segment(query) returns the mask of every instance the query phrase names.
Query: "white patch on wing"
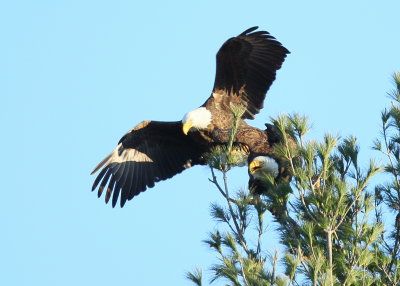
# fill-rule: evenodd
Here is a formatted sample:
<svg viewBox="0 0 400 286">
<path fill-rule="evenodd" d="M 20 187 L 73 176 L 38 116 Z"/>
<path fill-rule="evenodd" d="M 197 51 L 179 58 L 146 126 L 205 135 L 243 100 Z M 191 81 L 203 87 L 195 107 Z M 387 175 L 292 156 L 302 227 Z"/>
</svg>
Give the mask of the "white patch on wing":
<svg viewBox="0 0 400 286">
<path fill-rule="evenodd" d="M 119 163 L 131 161 L 134 162 L 153 162 L 153 160 L 144 153 L 141 152 L 135 149 L 128 148 L 123 150 L 121 154 L 119 156 L 119 150 L 124 147 L 122 147 L 122 143 L 120 143 L 117 148 L 113 151 L 113 154 L 110 159 L 110 163 L 114 162 Z"/>
<path fill-rule="evenodd" d="M 186 170 L 187 169 L 191 167 L 192 167 L 192 160 L 190 159 L 187 161 L 186 162 L 183 166 Z"/>
<path fill-rule="evenodd" d="M 121 155 L 119 151 L 122 147 L 123 149 L 122 143 L 120 143 L 115 150 L 104 159 L 98 164 L 91 174 L 95 173 L 96 172 L 102 167 L 105 165 L 108 165 L 112 163 L 132 162 L 153 162 L 153 160 L 145 154 L 135 149 L 128 148 L 123 150 Z"/>
</svg>

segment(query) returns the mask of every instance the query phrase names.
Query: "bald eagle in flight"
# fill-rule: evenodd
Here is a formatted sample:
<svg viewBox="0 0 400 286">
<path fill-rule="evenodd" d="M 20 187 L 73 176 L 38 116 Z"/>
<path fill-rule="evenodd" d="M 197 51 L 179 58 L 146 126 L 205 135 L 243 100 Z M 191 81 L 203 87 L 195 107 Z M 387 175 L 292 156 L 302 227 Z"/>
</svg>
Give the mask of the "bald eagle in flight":
<svg viewBox="0 0 400 286">
<path fill-rule="evenodd" d="M 214 146 L 228 143 L 227 130 L 231 129 L 233 117 L 231 106 L 236 105 L 243 105 L 245 109 L 235 139 L 235 145 L 247 147 L 253 159 L 259 154 L 268 154 L 269 150 L 268 137 L 267 133 L 262 130 L 249 126 L 243 119 L 253 119 L 263 106 L 265 96 L 284 60 L 289 51 L 266 31 L 256 31 L 259 27 L 252 27 L 236 37 L 228 39 L 219 50 L 216 57 L 216 73 L 214 86 L 210 97 L 198 108 L 185 114 L 182 120 L 173 122 L 143 121 L 125 134 L 120 140 L 115 150 L 97 165 L 92 174 L 102 169 L 93 183 L 92 191 L 98 187 L 98 197 L 106 190 L 105 198 L 106 204 L 112 196 L 112 205 L 115 206 L 119 197 L 121 207 L 135 196 L 149 188 L 153 187 L 156 182 L 170 178 L 195 164 L 207 164 L 202 156 Z"/>
</svg>

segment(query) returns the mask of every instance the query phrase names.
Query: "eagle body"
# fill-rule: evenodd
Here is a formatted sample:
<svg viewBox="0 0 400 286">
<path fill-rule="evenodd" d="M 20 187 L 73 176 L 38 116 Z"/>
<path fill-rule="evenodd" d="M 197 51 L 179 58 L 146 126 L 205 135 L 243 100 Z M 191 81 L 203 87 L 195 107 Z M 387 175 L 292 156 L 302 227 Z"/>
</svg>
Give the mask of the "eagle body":
<svg viewBox="0 0 400 286">
<path fill-rule="evenodd" d="M 238 130 L 233 143 L 237 145 L 246 146 L 249 154 L 249 160 L 259 154 L 268 154 L 270 150 L 270 143 L 267 134 L 261 130 L 248 125 L 244 120 L 253 119 L 263 106 L 265 96 L 284 60 L 289 51 L 266 31 L 256 31 L 257 27 L 253 27 L 234 37 L 227 40 L 218 51 L 216 59 L 216 73 L 214 85 L 211 95 L 201 106 L 185 114 L 182 120 L 173 122 L 149 121 L 144 121 L 137 125 L 121 138 L 113 152 L 100 162 L 91 174 L 100 171 L 93 185 L 92 190 L 98 189 L 99 198 L 105 190 L 105 199 L 107 203 L 112 197 L 112 205 L 115 206 L 119 198 L 121 207 L 130 199 L 149 188 L 153 187 L 156 182 L 170 178 L 188 168 L 194 165 L 206 164 L 204 157 L 215 145 L 225 145 L 229 140 L 229 135 L 233 120 L 232 106 L 244 106 L 245 111 L 239 122 Z"/>
<path fill-rule="evenodd" d="M 211 95 L 208 101 L 199 108 L 193 111 L 204 110 L 210 114 L 211 119 L 207 119 L 210 124 L 203 124 L 203 129 L 196 126 L 192 132 L 187 132 L 189 137 L 191 137 L 199 144 L 204 145 L 208 145 L 212 143 L 215 145 L 222 145 L 228 142 L 234 118 L 232 110 L 233 106 L 243 105 L 243 100 L 237 95 L 228 96 L 225 91 L 219 90 Z M 235 137 L 234 142 L 241 145 L 246 145 L 255 154 L 265 154 L 270 148 L 267 134 L 262 130 L 251 126 L 242 119 L 240 119 L 238 123 L 238 130 Z M 182 121 L 185 127 L 185 122 L 191 117 L 186 115 L 185 116 Z"/>
<path fill-rule="evenodd" d="M 290 182 L 292 176 L 289 162 L 283 158 L 274 150 L 275 144 L 281 144 L 283 141 L 282 135 L 273 124 L 265 124 L 267 128 L 264 132 L 268 139 L 268 151 L 266 148 L 260 153 L 252 153 L 248 158 L 249 188 L 252 193 L 257 195 L 266 194 L 270 187 L 268 183 L 269 179 L 273 179 L 274 184 L 278 184 L 282 182 Z M 297 144 L 290 138 L 288 138 L 290 144 Z"/>
</svg>

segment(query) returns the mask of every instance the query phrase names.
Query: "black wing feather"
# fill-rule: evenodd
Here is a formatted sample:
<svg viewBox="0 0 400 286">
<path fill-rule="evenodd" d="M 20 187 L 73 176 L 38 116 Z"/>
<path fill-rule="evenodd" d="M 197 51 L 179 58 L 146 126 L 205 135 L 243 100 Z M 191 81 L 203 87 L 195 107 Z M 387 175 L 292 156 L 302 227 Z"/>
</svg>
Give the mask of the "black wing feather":
<svg viewBox="0 0 400 286">
<path fill-rule="evenodd" d="M 106 167 L 106 168 L 103 169 L 107 171 L 107 172 L 104 176 L 101 183 L 99 188 L 98 191 L 98 197 L 100 197 L 104 189 L 104 188 L 108 181 L 111 175 L 111 169 Z M 100 173 L 97 178 L 97 179 L 101 179 L 103 175 L 104 174 Z M 96 187 L 95 187 L 91 190 L 93 191 Z"/>
<path fill-rule="evenodd" d="M 115 206 L 118 200 L 119 195 L 121 188 L 121 183 L 119 180 L 115 185 L 114 190 L 113 188 L 112 199 L 112 207 L 116 207 Z"/>
<path fill-rule="evenodd" d="M 213 91 L 224 90 L 228 96 L 232 94 L 238 95 L 242 98 L 243 103 L 247 105 L 247 110 L 243 117 L 249 119 L 253 119 L 255 114 L 262 108 L 266 93 L 274 80 L 276 76 L 276 72 L 281 66 L 287 54 L 291 53 L 266 31 L 261 31 L 253 32 L 259 27 L 252 27 L 239 35 L 239 36 L 228 39 L 222 46 L 218 52 L 216 60 L 217 64 L 215 81 Z M 242 88 L 244 92 L 240 93 Z"/>
<path fill-rule="evenodd" d="M 99 174 L 97 178 L 95 180 L 92 187 L 92 191 L 96 189 L 98 184 L 99 184 L 100 181 L 103 177 L 103 175 L 105 179 L 105 173 L 110 170 L 108 168 L 104 168 Z"/>
<path fill-rule="evenodd" d="M 183 171 L 186 167 L 187 162 L 191 161 L 195 164 L 201 160 L 201 156 L 205 150 L 194 142 L 191 137 L 183 134 L 181 121 L 171 122 L 144 121 L 138 125 L 120 139 L 118 147 L 94 170 L 99 170 L 104 164 L 104 166 L 94 182 L 92 190 L 95 190 L 100 183 L 98 194 L 100 196 L 108 183 L 105 200 L 108 202 L 112 195 L 112 205 L 115 206 L 118 200 L 120 193 L 120 205 L 124 207 L 124 203 L 148 188 L 153 187 L 155 182 L 167 179 Z"/>
<path fill-rule="evenodd" d="M 131 164 L 128 162 L 127 161 L 125 171 L 123 175 L 120 180 L 121 180 L 121 186 L 122 184 L 121 193 L 121 198 L 120 202 L 122 208 L 126 201 L 128 196 L 127 192 L 129 192 L 129 189 L 131 184 L 130 180 L 131 176 L 131 172 L 134 170 L 131 170 L 132 164 Z"/>
<path fill-rule="evenodd" d="M 106 192 L 105 197 L 105 201 L 107 204 L 110 198 L 115 185 L 115 179 L 112 175 L 108 186 Z"/>
</svg>

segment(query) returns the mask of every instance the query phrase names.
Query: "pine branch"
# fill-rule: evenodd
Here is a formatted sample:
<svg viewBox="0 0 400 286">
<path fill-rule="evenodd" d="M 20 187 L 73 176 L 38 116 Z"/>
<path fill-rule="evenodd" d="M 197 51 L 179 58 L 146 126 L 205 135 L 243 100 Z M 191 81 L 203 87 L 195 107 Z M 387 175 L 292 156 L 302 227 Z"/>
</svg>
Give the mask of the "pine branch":
<svg viewBox="0 0 400 286">
<path fill-rule="evenodd" d="M 211 169 L 212 175 L 212 179 L 213 180 L 209 179 L 217 188 L 222 195 L 223 195 L 227 202 L 230 214 L 235 226 L 235 229 L 228 224 L 233 232 L 236 236 L 238 239 L 240 244 L 243 248 L 247 255 L 251 255 L 247 247 L 246 241 L 243 233 L 237 221 L 237 217 L 232 207 L 231 200 L 232 200 L 229 195 L 229 191 L 228 189 L 226 172 L 225 171 L 221 171 L 223 175 L 224 187 L 224 189 L 220 186 L 214 172 L 212 166 Z"/>
<path fill-rule="evenodd" d="M 187 272 L 185 275 L 186 279 L 187 279 L 191 281 L 196 285 L 198 286 L 202 286 L 202 270 L 200 268 L 196 268 L 194 273 L 192 272 Z"/>
</svg>

